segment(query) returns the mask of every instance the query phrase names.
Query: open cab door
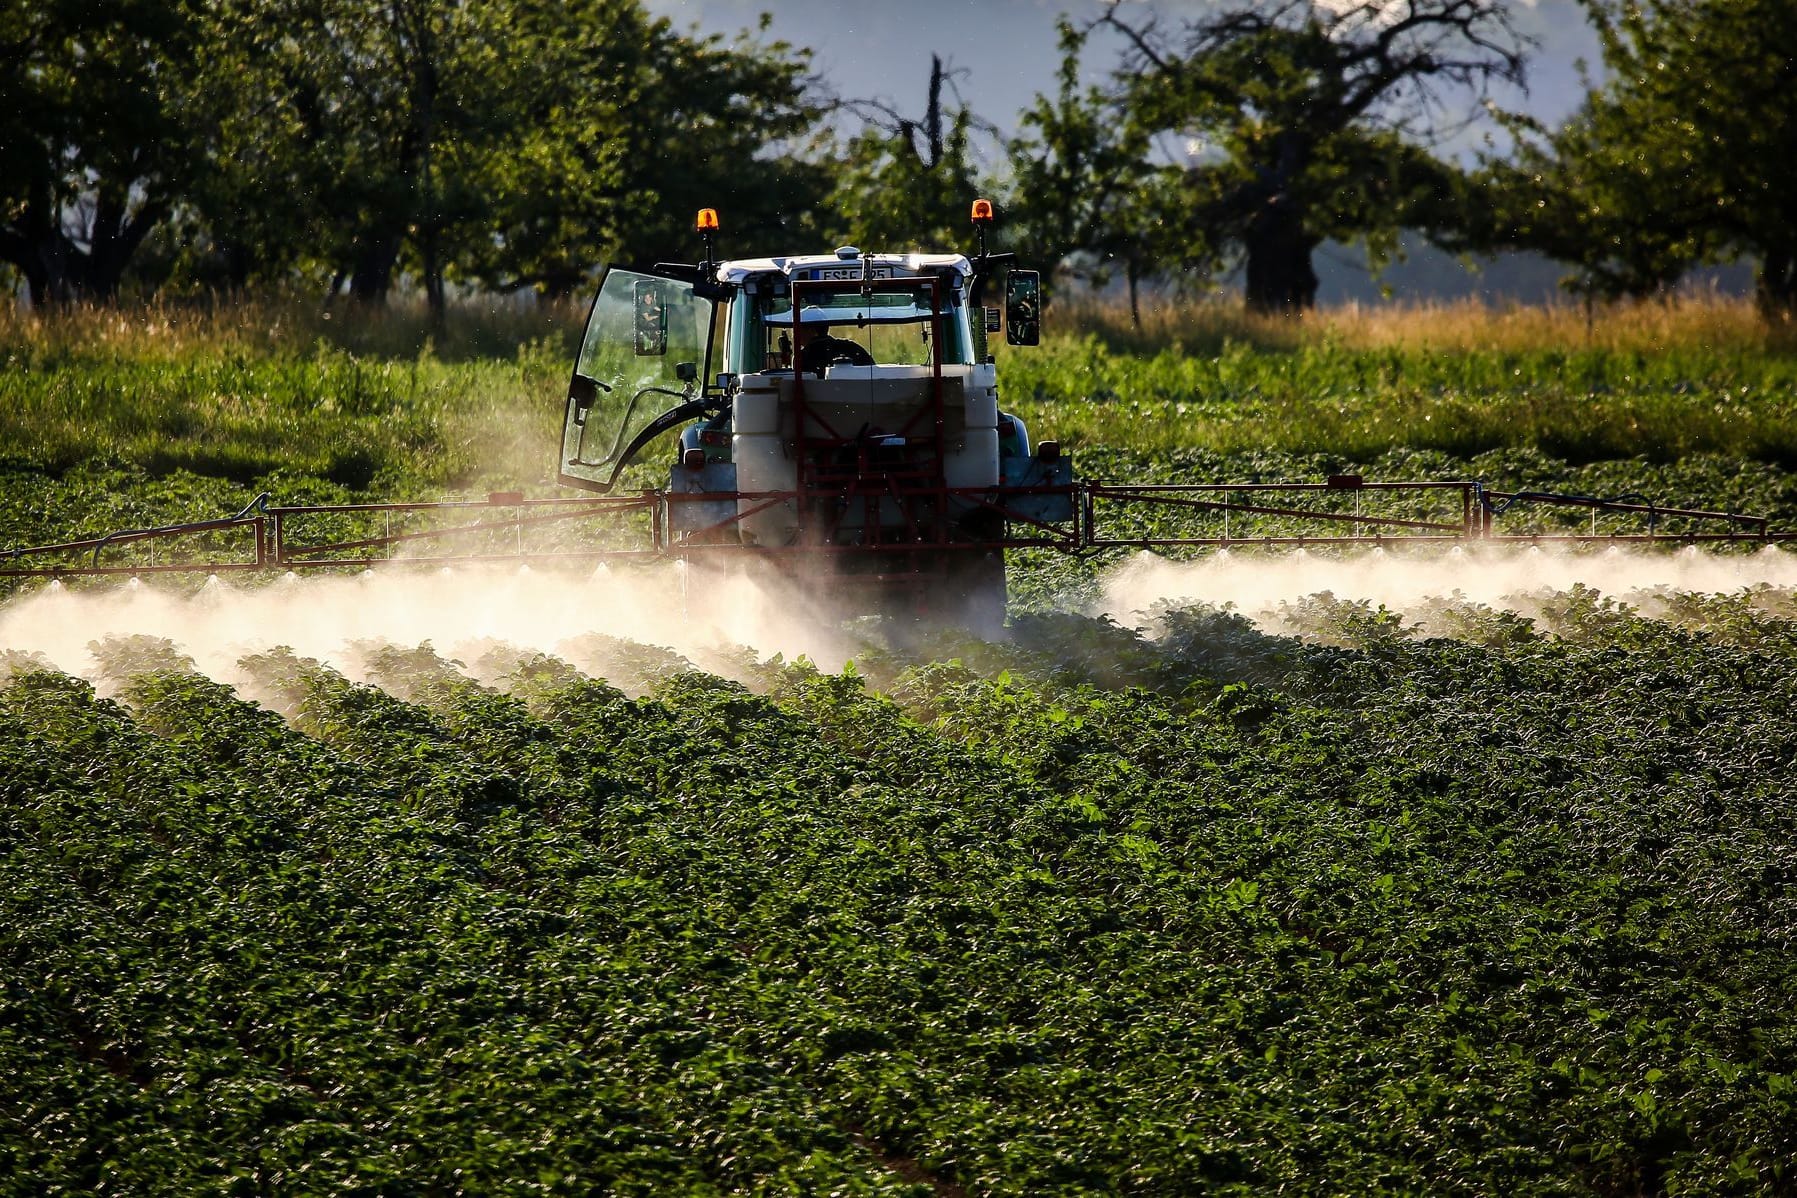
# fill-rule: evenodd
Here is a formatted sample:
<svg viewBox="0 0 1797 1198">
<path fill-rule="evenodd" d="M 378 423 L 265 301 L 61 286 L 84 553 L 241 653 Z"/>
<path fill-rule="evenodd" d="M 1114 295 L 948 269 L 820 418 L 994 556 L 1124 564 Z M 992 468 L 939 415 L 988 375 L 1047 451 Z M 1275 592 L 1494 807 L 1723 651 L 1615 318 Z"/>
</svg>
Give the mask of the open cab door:
<svg viewBox="0 0 1797 1198">
<path fill-rule="evenodd" d="M 685 410 L 703 395 L 698 381 L 707 365 L 713 313 L 712 302 L 698 297 L 692 281 L 608 267 L 602 277 L 568 389 L 559 472 L 561 484 L 602 492 L 610 490 L 618 475 L 650 438 L 696 415 Z"/>
</svg>

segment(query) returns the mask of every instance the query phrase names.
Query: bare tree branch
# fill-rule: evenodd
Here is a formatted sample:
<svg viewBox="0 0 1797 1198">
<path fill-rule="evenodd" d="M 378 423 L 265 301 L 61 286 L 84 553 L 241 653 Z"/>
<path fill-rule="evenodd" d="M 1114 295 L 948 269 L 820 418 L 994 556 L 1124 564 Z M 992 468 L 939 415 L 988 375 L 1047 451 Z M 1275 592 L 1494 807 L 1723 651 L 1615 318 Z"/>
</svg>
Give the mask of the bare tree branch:
<svg viewBox="0 0 1797 1198">
<path fill-rule="evenodd" d="M 1528 42 L 1517 30 L 1504 0 L 1410 0 L 1402 5 L 1373 0 L 1326 6 L 1311 0 L 1236 0 L 1167 34 L 1152 20 L 1126 21 L 1113 7 L 1085 27 L 1110 29 L 1127 43 L 1116 87 L 1153 138 L 1170 132 L 1205 135 L 1226 148 L 1221 159 L 1187 165 L 1188 220 L 1200 222 L 1213 242 L 1236 242 L 1247 250 L 1250 305 L 1293 312 L 1309 305 L 1316 286 L 1308 255 L 1325 238 L 1389 225 L 1408 202 L 1438 220 L 1440 183 L 1404 147 L 1417 152 L 1443 125 L 1450 96 L 1464 92 L 1470 110 L 1499 83 L 1522 85 Z M 1380 174 L 1387 163 L 1403 163 L 1404 185 Z"/>
</svg>

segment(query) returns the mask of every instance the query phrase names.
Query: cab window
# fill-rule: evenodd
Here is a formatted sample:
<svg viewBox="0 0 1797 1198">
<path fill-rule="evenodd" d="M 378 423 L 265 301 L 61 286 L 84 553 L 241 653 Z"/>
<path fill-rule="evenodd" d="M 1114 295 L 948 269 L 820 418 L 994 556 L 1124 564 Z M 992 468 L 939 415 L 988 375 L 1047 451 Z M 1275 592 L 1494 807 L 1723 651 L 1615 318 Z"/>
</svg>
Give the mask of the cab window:
<svg viewBox="0 0 1797 1198">
<path fill-rule="evenodd" d="M 801 293 L 802 307 L 795 319 L 790 292 L 765 291 L 739 300 L 742 313 L 734 343 L 740 347 L 745 365 L 753 363 L 764 371 L 793 370 L 796 346 L 801 346 L 806 370 L 831 362 L 891 365 L 928 365 L 932 360 L 931 290 L 928 286 L 863 295 L 852 283 L 837 289 L 805 288 Z M 972 361 L 959 293 L 950 289 L 941 292 L 945 301 L 936 324 L 945 364 L 963 364 Z"/>
</svg>

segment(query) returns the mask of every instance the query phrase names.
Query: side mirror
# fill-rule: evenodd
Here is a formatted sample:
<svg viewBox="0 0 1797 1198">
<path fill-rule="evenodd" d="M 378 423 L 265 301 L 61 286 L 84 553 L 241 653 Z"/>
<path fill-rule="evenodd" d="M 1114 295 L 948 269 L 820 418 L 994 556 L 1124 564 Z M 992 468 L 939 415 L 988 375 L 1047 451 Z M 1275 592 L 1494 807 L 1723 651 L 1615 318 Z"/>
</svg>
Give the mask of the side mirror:
<svg viewBox="0 0 1797 1198">
<path fill-rule="evenodd" d="M 635 354 L 639 356 L 659 356 L 667 353 L 667 309 L 659 285 L 653 280 L 640 279 L 634 284 L 633 301 Z"/>
<path fill-rule="evenodd" d="M 1008 272 L 1005 311 L 1006 340 L 1010 345 L 1037 346 L 1040 340 L 1040 272 L 1014 269 Z"/>
</svg>

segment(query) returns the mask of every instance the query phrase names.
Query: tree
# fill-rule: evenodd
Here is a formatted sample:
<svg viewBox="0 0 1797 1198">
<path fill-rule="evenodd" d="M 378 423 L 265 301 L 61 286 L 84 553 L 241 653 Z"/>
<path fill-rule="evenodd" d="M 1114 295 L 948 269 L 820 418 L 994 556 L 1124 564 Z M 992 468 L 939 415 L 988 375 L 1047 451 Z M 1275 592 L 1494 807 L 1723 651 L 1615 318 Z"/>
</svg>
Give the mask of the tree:
<svg viewBox="0 0 1797 1198">
<path fill-rule="evenodd" d="M 1185 239 L 1191 243 L 1239 246 L 1245 258 L 1247 304 L 1258 312 L 1296 313 L 1313 306 L 1317 284 L 1311 254 L 1326 239 L 1368 236 L 1389 242 L 1403 226 L 1448 223 L 1458 172 L 1422 149 L 1451 89 L 1482 97 L 1493 81 L 1522 82 L 1525 49 L 1500 0 L 1251 0 L 1185 26 L 1177 48 L 1152 23 L 1130 24 L 1112 9 L 1096 23 L 1120 32 L 1129 43 L 1118 79 L 1130 116 L 1147 130 L 1176 137 L 1194 152 L 1183 172 Z"/>
<path fill-rule="evenodd" d="M 946 108 L 943 93 L 953 87 L 953 73 L 934 55 L 923 118 L 907 118 L 888 105 L 869 101 L 852 101 L 842 106 L 866 118 L 866 127 L 842 149 L 835 187 L 827 203 L 837 222 L 832 231 L 840 238 L 869 250 L 890 251 L 904 250 L 937 251 L 969 240 L 968 214 L 981 189 L 972 157 L 970 136 L 979 121 L 963 102 Z"/>
<path fill-rule="evenodd" d="M 810 68 L 810 52 L 781 41 L 763 42 L 747 31 L 729 39 L 678 34 L 664 17 L 650 27 L 642 84 L 624 131 L 624 165 L 632 192 L 641 198 L 620 216 L 620 244 L 627 256 L 642 262 L 690 257 L 694 245 L 693 218 L 700 207 L 718 208 L 727 225 L 721 232 L 728 244 L 746 246 L 787 245 L 815 237 L 817 216 L 831 185 L 830 167 L 807 156 L 825 108 Z M 765 34 L 771 19 L 763 14 L 759 32 Z"/>
<path fill-rule="evenodd" d="M 176 201 L 189 173 L 191 144 L 181 109 L 181 74 L 195 42 L 195 14 L 183 0 L 134 0 L 98 5 L 71 0 L 0 0 L 0 258 L 24 275 L 33 306 L 114 297 L 134 253 Z"/>
<path fill-rule="evenodd" d="M 770 146 L 808 131 L 818 111 L 807 97 L 806 57 L 784 45 L 691 38 L 646 15 L 639 0 L 383 0 L 218 0 L 218 35 L 206 70 L 216 131 L 202 206 L 219 241 L 242 249 L 258 274 L 279 276 L 301 261 L 321 262 L 358 300 L 379 303 L 401 267 L 415 268 L 433 308 L 442 309 L 446 280 L 459 278 L 493 289 L 566 295 L 610 255 L 648 261 L 689 248 L 691 216 L 698 206 L 732 207 L 732 232 L 786 219 L 815 201 L 822 189 Z"/>
<path fill-rule="evenodd" d="M 1602 41 L 1608 84 L 1592 90 L 1580 112 L 1554 132 L 1512 118 L 1525 137 L 1511 164 L 1494 164 L 1488 176 L 1503 219 L 1492 240 L 1538 250 L 1582 268 L 1578 287 L 1603 296 L 1648 294 L 1668 288 L 1695 264 L 1751 255 L 1759 262 L 1757 298 L 1767 317 L 1788 320 L 1797 310 L 1797 225 L 1790 217 L 1797 188 L 1797 114 L 1789 97 L 1797 93 L 1797 0 L 1644 0 L 1626 5 L 1609 0 L 1586 0 Z"/>
<path fill-rule="evenodd" d="M 1521 114 L 1502 114 L 1518 142 L 1508 158 L 1487 162 L 1475 181 L 1485 201 L 1472 210 L 1485 215 L 1464 225 L 1461 239 L 1449 248 L 1486 253 L 1527 249 L 1578 268 L 1562 285 L 1577 293 L 1606 300 L 1664 294 L 1706 254 L 1703 237 L 1671 204 L 1643 203 L 1640 192 L 1653 190 L 1655 179 L 1637 174 L 1606 116 L 1589 99 L 1571 119 L 1552 132 Z"/>
<path fill-rule="evenodd" d="M 299 258 L 321 259 L 334 269 L 333 293 L 344 281 L 358 301 L 384 301 L 402 256 L 409 250 L 433 310 L 443 309 L 445 276 L 458 252 L 490 231 L 498 155 L 530 156 L 540 138 L 528 122 L 531 99 L 555 97 L 573 79 L 544 69 L 568 66 L 567 44 L 599 7 L 605 20 L 635 13 L 635 4 L 594 0 L 559 7 L 544 0 L 497 0 L 475 5 L 452 0 L 218 0 L 204 73 L 214 111 L 202 205 L 221 240 L 253 252 L 257 274 L 280 274 Z"/>
<path fill-rule="evenodd" d="M 1150 137 L 1121 104 L 1097 87 L 1079 88 L 1079 62 L 1088 35 L 1063 19 L 1060 23 L 1061 60 L 1055 97 L 1040 95 L 1022 117 L 1022 134 L 1010 143 L 1012 232 L 1010 239 L 1022 257 L 1095 285 L 1103 286 L 1120 263 L 1127 283 L 1132 317 L 1139 324 L 1138 284 L 1173 257 L 1186 262 L 1202 259 L 1210 243 L 1171 247 L 1158 244 L 1163 221 L 1161 205 L 1177 171 L 1150 161 Z"/>
</svg>

